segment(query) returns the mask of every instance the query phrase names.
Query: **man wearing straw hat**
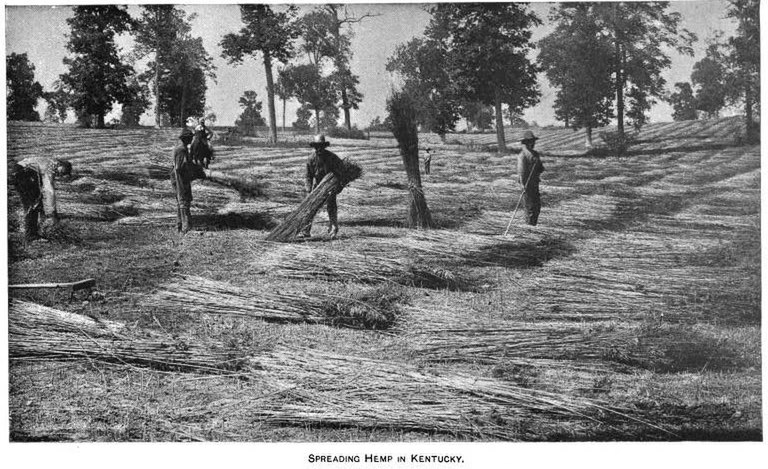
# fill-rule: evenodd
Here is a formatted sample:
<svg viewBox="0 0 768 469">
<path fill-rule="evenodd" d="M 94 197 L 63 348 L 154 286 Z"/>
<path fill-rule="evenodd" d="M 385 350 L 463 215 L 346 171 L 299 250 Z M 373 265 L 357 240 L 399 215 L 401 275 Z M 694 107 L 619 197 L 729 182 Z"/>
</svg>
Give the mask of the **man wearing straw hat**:
<svg viewBox="0 0 768 469">
<path fill-rule="evenodd" d="M 306 165 L 305 190 L 308 195 L 322 180 L 328 173 L 334 173 L 340 177 L 343 166 L 342 160 L 335 154 L 327 149 L 331 142 L 327 142 L 324 135 L 320 134 L 315 136 L 313 141 L 308 145 L 315 150 L 309 157 Z M 336 194 L 331 194 L 326 201 L 326 205 L 329 221 L 329 225 L 328 234 L 331 239 L 335 238 L 338 232 L 337 202 L 336 198 Z M 303 228 L 299 235 L 301 237 L 310 237 L 311 225 L 311 221 L 307 226 Z"/>
<path fill-rule="evenodd" d="M 176 195 L 177 203 L 177 231 L 184 233 L 188 232 L 190 228 L 190 208 L 192 200 L 191 182 L 196 179 L 204 179 L 205 175 L 201 167 L 194 164 L 188 151 L 187 147 L 192 141 L 194 133 L 185 127 L 179 137 L 181 143 L 174 148 L 173 155 L 174 162 L 170 177 L 172 186 Z"/>
<path fill-rule="evenodd" d="M 518 175 L 520 182 L 523 186 L 523 194 L 524 204 L 526 211 L 526 223 L 533 226 L 537 224 L 541 206 L 539 189 L 540 175 L 544 170 L 539 153 L 534 150 L 535 143 L 537 139 L 530 130 L 526 130 L 523 135 L 521 142 L 523 146 L 522 150 L 518 156 Z"/>
<path fill-rule="evenodd" d="M 9 172 L 22 203 L 23 211 L 23 223 L 22 228 L 25 241 L 31 241 L 40 237 L 39 232 L 39 223 L 41 216 L 45 216 L 53 226 L 58 223 L 58 217 L 54 179 L 58 177 L 65 177 L 71 174 L 72 167 L 71 162 L 61 159 L 42 157 L 30 157 L 13 164 Z"/>
</svg>

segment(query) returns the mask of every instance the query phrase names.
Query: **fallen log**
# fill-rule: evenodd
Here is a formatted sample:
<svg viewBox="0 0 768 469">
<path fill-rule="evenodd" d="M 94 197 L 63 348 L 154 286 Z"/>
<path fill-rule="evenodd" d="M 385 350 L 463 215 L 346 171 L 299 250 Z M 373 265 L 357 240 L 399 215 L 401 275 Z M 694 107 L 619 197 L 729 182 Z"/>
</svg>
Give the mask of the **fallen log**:
<svg viewBox="0 0 768 469">
<path fill-rule="evenodd" d="M 290 214 L 267 236 L 266 241 L 289 242 L 299 234 L 313 220 L 317 213 L 329 197 L 340 192 L 346 185 L 362 176 L 362 170 L 359 165 L 345 158 L 341 174 L 330 173 L 326 175 L 318 185 L 302 202 L 297 209 Z"/>
</svg>

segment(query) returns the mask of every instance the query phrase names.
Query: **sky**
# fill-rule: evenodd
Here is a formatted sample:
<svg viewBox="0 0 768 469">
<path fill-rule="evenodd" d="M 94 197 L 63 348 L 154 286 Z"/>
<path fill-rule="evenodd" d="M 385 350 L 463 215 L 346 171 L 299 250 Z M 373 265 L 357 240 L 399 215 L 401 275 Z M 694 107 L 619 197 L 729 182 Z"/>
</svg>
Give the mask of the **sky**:
<svg viewBox="0 0 768 469">
<path fill-rule="evenodd" d="M 359 16 L 367 13 L 376 15 L 354 26 L 351 68 L 360 78 L 359 89 L 364 97 L 359 109 L 352 111 L 352 123 L 363 129 L 377 116 L 385 117 L 385 99 L 398 83 L 397 78 L 385 70 L 385 64 L 397 46 L 423 34 L 429 18 L 422 4 L 410 3 L 391 4 L 377 3 L 369 4 L 355 3 L 347 5 L 350 13 Z M 262 100 L 266 101 L 266 84 L 264 68 L 260 57 L 247 59 L 241 66 L 230 65 L 222 56 L 218 43 L 226 33 L 238 31 L 242 26 L 238 7 L 234 4 L 178 4 L 185 12 L 198 14 L 192 24 L 192 34 L 203 38 L 204 47 L 214 59 L 217 80 L 208 83 L 207 104 L 218 117 L 217 125 L 232 125 L 241 111 L 237 102 L 246 90 L 255 90 Z M 63 6 L 5 6 L 5 31 L 6 53 L 26 53 L 35 66 L 36 79 L 49 91 L 58 76 L 67 71 L 61 60 L 68 54 L 65 47 L 68 30 L 66 19 L 72 15 L 71 7 Z M 703 57 L 707 39 L 718 29 L 732 35 L 735 29 L 733 22 L 725 17 L 726 0 L 672 1 L 670 10 L 680 13 L 682 26 L 698 36 L 694 58 L 668 50 L 673 65 L 663 75 L 670 90 L 677 81 L 689 81 L 694 63 Z M 552 107 L 555 91 L 542 74 L 539 79 L 542 96 L 539 104 L 525 111 L 523 119 L 543 125 L 557 124 Z M 530 7 L 545 23 L 533 30 L 533 41 L 544 38 L 554 27 L 546 20 L 553 3 L 533 2 Z M 671 106 L 660 102 L 650 110 L 651 122 L 671 121 Z M 288 126 L 294 119 L 298 103 L 288 102 L 286 120 Z M 125 54 L 133 47 L 131 38 L 122 38 L 118 42 Z M 282 123 L 282 105 L 276 102 L 278 125 Z M 136 4 L 129 6 L 129 12 L 137 17 L 140 9 Z M 318 5 L 300 5 L 300 14 L 310 10 Z M 148 112 L 142 119 L 142 123 L 153 123 L 153 117 Z"/>
</svg>

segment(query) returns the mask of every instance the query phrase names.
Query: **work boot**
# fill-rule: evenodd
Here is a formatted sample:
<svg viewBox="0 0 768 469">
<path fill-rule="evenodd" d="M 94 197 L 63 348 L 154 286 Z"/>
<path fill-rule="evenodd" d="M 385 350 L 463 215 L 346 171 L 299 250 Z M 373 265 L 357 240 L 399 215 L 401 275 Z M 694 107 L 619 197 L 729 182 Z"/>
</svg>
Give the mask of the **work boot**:
<svg viewBox="0 0 768 469">
<path fill-rule="evenodd" d="M 329 239 L 333 239 L 337 236 L 339 228 L 337 224 L 334 224 L 329 227 L 328 233 Z"/>
</svg>

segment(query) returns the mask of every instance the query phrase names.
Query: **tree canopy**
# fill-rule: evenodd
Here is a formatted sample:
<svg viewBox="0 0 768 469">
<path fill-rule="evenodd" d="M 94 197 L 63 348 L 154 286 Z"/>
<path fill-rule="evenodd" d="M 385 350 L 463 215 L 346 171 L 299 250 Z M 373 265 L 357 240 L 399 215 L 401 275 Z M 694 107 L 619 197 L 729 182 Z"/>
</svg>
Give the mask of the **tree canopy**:
<svg viewBox="0 0 768 469">
<path fill-rule="evenodd" d="M 661 72 L 670 66 L 671 60 L 667 52 L 670 48 L 682 54 L 693 55 L 692 43 L 696 40 L 695 35 L 680 27 L 681 14 L 669 11 L 669 2 L 601 2 L 590 5 L 594 19 L 613 46 L 613 57 L 611 63 L 619 135 L 623 138 L 625 117 L 637 128 L 646 123 L 648 118 L 647 112 L 656 101 L 664 96 L 665 81 Z"/>
<path fill-rule="evenodd" d="M 675 86 L 676 91 L 670 95 L 669 101 L 673 108 L 673 120 L 678 121 L 689 120 L 693 120 L 697 119 L 697 101 L 694 95 L 691 84 L 686 82 L 677 82 Z"/>
<path fill-rule="evenodd" d="M 386 64 L 386 69 L 391 72 L 397 72 L 404 81 L 403 88 L 415 107 L 417 123 L 425 129 L 444 137 L 446 133 L 454 129 L 460 117 L 460 99 L 449 71 L 444 65 L 448 59 L 448 51 L 444 44 L 431 38 L 415 38 L 407 43 L 399 46 Z"/>
<path fill-rule="evenodd" d="M 7 120 L 40 121 L 39 113 L 35 110 L 38 99 L 44 97 L 43 86 L 35 80 L 35 66 L 30 62 L 26 53 L 19 54 L 12 53 L 6 57 L 7 111 Z"/>
<path fill-rule="evenodd" d="M 315 112 L 315 130 L 319 133 L 321 124 L 320 113 L 330 107 L 333 107 L 335 102 L 335 95 L 333 89 L 333 84 L 327 77 L 323 77 L 318 66 L 311 64 L 304 64 L 302 65 L 288 65 L 281 73 L 281 81 L 287 93 L 297 99 L 301 105 L 305 105 Z"/>
<path fill-rule="evenodd" d="M 574 3 L 572 4 L 561 4 L 551 10 L 550 20 L 556 23 L 555 30 L 539 42 L 540 51 L 538 61 L 550 82 L 557 90 L 554 108 L 556 118 L 564 122 L 566 126 L 575 129 L 587 128 L 587 146 L 591 146 L 591 129 L 607 125 L 614 114 L 613 107 L 613 87 L 611 82 L 613 50 L 611 44 L 601 32 L 600 26 L 595 22 L 590 4 Z"/>
<path fill-rule="evenodd" d="M 152 60 L 147 65 L 147 71 L 142 75 L 143 83 L 152 83 L 155 100 L 155 120 L 156 126 L 161 126 L 161 116 L 163 112 L 168 113 L 168 99 L 162 95 L 161 90 L 167 90 L 169 85 L 168 81 L 178 81 L 179 77 L 170 76 L 173 70 L 178 71 L 177 61 L 180 42 L 189 39 L 191 31 L 191 22 L 196 15 L 187 15 L 180 9 L 173 5 L 141 5 L 141 14 L 136 24 L 135 33 L 136 46 L 134 50 L 135 55 L 140 58 L 152 56 Z"/>
<path fill-rule="evenodd" d="M 536 78 L 537 68 L 527 57 L 533 46 L 531 42 L 531 28 L 542 23 L 525 5 L 516 3 L 442 3 L 430 9 L 433 17 L 426 31 L 426 36 L 442 43 L 448 52 L 444 66 L 448 67 L 451 80 L 458 88 L 459 94 L 464 98 L 495 106 L 498 148 L 501 153 L 506 149 L 503 127 L 502 104 L 508 104 L 512 113 L 519 113 L 524 109 L 537 103 L 540 95 Z"/>
<path fill-rule="evenodd" d="M 294 54 L 293 42 L 297 39 L 300 33 L 296 26 L 297 6 L 289 5 L 285 11 L 276 12 L 268 5 L 249 4 L 240 6 L 241 18 L 245 26 L 237 33 L 229 33 L 224 36 L 220 43 L 223 50 L 222 56 L 228 59 L 230 63 L 241 64 L 246 56 L 262 55 L 267 81 L 267 98 L 269 122 L 272 142 L 277 142 L 277 131 L 274 101 L 274 87 L 272 71 L 273 61 L 287 63 Z"/>
<path fill-rule="evenodd" d="M 250 90 L 243 93 L 238 102 L 243 110 L 238 119 L 236 120 L 235 125 L 243 135 L 256 135 L 256 129 L 267 124 L 261 115 L 262 107 L 262 102 L 258 100 L 257 91 Z"/>
<path fill-rule="evenodd" d="M 103 127 L 105 114 L 110 111 L 115 102 L 123 103 L 129 101 L 133 90 L 128 85 L 128 80 L 134 73 L 133 68 L 124 62 L 119 55 L 115 41 L 117 35 L 130 31 L 134 23 L 124 6 L 103 5 L 99 6 L 74 6 L 74 16 L 66 20 L 71 29 L 66 47 L 72 56 L 63 59 L 69 70 L 60 77 L 63 86 L 71 97 L 71 104 L 78 114 L 83 124 L 88 125 L 88 116 L 92 115 L 96 117 L 96 127 Z"/>
</svg>

